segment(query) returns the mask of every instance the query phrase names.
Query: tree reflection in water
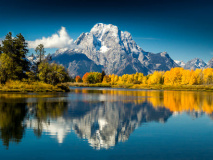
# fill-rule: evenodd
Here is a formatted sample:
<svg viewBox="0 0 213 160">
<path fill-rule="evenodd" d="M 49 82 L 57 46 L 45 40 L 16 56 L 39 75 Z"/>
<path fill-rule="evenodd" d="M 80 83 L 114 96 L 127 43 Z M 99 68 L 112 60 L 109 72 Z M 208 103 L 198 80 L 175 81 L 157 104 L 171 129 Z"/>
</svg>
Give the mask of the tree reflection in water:
<svg viewBox="0 0 213 160">
<path fill-rule="evenodd" d="M 2 102 L 4 103 L 0 103 L 0 137 L 2 140 L 4 145 L 8 148 L 10 142 L 14 142 L 19 143 L 23 137 L 23 135 L 25 131 L 25 125 L 22 123 L 27 113 L 26 105 L 23 103 L 8 103 Z"/>
</svg>

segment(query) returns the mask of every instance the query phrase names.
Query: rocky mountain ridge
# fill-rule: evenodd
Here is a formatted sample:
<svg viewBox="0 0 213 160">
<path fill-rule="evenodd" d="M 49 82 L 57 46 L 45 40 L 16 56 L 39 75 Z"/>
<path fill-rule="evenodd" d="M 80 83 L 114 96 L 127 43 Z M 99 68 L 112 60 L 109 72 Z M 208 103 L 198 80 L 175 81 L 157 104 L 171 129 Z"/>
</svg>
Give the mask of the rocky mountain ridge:
<svg viewBox="0 0 213 160">
<path fill-rule="evenodd" d="M 209 60 L 206 67 L 209 68 L 213 68 L 213 58 L 210 60 Z"/>
<path fill-rule="evenodd" d="M 201 69 L 206 68 L 207 64 L 201 59 L 199 58 L 195 58 L 189 61 L 184 65 L 184 69 L 193 69 L 194 70 L 198 68 L 199 69 Z"/>
<path fill-rule="evenodd" d="M 189 69 L 189 70 L 193 69 L 193 70 L 197 69 L 212 68 L 213 68 L 213 57 L 212 59 L 207 62 L 209 63 L 204 62 L 202 59 L 198 58 L 193 58 L 195 59 L 190 60 L 186 63 L 182 61 L 174 60 L 179 66 L 184 68 L 185 69 Z"/>
</svg>

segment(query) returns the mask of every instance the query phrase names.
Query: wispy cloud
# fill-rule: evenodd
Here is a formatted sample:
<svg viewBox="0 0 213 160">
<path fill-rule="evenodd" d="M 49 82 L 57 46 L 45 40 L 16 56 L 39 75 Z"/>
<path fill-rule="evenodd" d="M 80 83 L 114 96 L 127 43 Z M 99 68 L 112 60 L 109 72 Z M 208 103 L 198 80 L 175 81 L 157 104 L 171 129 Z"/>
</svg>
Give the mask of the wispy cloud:
<svg viewBox="0 0 213 160">
<path fill-rule="evenodd" d="M 31 48 L 36 48 L 39 44 L 43 44 L 45 48 L 63 48 L 68 47 L 68 48 L 72 46 L 73 44 L 74 46 L 73 40 L 68 34 L 65 27 L 61 27 L 61 29 L 57 32 L 59 33 L 56 33 L 49 37 L 42 37 L 41 39 L 37 39 L 34 41 L 28 41 L 28 47 Z"/>
<path fill-rule="evenodd" d="M 139 39 L 152 40 L 159 40 L 161 39 L 149 37 L 132 37 L 135 39 Z"/>
</svg>

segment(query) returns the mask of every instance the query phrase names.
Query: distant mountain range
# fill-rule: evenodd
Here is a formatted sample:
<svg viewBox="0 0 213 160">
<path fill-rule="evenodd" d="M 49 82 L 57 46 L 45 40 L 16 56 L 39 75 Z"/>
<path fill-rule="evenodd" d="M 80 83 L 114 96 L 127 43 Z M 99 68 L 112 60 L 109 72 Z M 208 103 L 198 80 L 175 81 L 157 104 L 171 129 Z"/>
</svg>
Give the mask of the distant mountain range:
<svg viewBox="0 0 213 160">
<path fill-rule="evenodd" d="M 198 68 L 198 69 L 209 68 L 213 68 L 213 58 L 207 63 L 205 63 L 202 59 L 198 58 L 195 58 L 191 60 L 186 63 L 182 62 L 184 61 L 179 61 L 175 60 L 175 61 L 179 66 L 184 68 L 185 69 L 191 69 L 189 70 L 193 69 L 194 70 Z"/>
<path fill-rule="evenodd" d="M 52 56 L 52 60 L 58 63 L 62 64 L 69 70 L 69 74 L 74 77 L 78 75 L 83 76 L 87 72 L 100 72 L 103 70 L 108 74 L 117 74 L 115 75 L 132 74 L 138 72 L 144 73 L 146 75 L 155 71 L 166 71 L 172 68 L 177 67 L 183 67 L 187 69 L 192 69 L 209 67 L 213 67 L 213 59 L 211 59 L 208 65 L 202 60 L 197 58 L 190 61 L 185 64 L 183 61 L 175 61 L 165 52 L 155 54 L 150 52 L 147 52 L 140 48 L 132 38 L 131 34 L 126 31 L 121 31 L 116 25 L 99 23 L 93 27 L 89 33 L 82 33 L 72 45 L 68 48 L 62 48 L 57 50 Z"/>
</svg>

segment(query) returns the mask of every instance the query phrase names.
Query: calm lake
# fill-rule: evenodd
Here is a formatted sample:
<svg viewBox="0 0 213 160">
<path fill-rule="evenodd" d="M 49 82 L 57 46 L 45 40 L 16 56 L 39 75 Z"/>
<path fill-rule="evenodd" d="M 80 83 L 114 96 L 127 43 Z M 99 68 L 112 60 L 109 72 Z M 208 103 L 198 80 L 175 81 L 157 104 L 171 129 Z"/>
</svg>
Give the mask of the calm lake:
<svg viewBox="0 0 213 160">
<path fill-rule="evenodd" d="M 60 159 L 64 160 L 71 159 L 111 159 L 109 160 L 118 159 L 163 159 L 161 160 L 183 159 L 187 160 L 192 159 L 213 159 L 213 92 L 173 91 L 134 90 L 122 89 L 84 88 L 73 88 L 70 93 L 56 93 L 40 94 L 30 93 L 22 94 L 18 93 L 0 94 L 0 160 L 12 160 L 16 159 L 27 160 L 32 159 L 51 160 Z"/>
</svg>

